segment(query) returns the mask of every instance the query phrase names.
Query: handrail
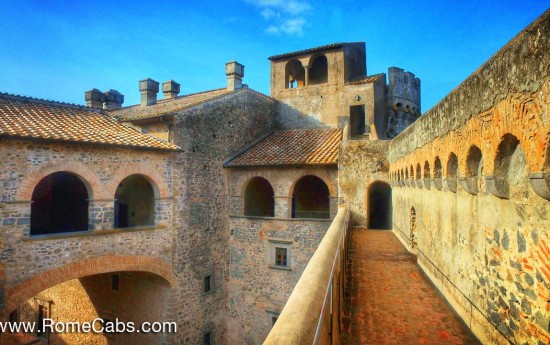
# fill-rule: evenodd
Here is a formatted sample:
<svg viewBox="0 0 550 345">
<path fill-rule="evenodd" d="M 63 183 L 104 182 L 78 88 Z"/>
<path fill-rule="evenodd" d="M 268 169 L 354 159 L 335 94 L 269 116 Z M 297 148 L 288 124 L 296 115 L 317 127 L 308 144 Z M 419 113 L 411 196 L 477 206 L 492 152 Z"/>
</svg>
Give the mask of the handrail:
<svg viewBox="0 0 550 345">
<path fill-rule="evenodd" d="M 339 344 L 339 318 L 341 298 L 334 299 L 335 294 L 343 297 L 343 287 L 347 242 L 349 212 L 348 208 L 340 208 L 334 219 L 295 287 L 277 321 L 265 341 L 263 345 L 298 344 Z"/>
</svg>

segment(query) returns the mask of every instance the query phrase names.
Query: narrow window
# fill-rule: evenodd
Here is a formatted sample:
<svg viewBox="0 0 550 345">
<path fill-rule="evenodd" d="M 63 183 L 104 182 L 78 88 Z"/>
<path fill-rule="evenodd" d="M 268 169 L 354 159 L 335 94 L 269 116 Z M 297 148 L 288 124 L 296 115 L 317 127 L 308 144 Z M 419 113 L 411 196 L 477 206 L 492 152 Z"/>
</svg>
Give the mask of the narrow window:
<svg viewBox="0 0 550 345">
<path fill-rule="evenodd" d="M 211 276 L 209 275 L 205 277 L 204 278 L 204 292 L 207 293 L 212 291 L 211 278 Z"/>
<path fill-rule="evenodd" d="M 275 265 L 278 266 L 283 267 L 287 267 L 287 248 L 277 247 L 275 249 Z"/>
<path fill-rule="evenodd" d="M 204 333 L 203 338 L 203 345 L 213 345 L 213 335 L 211 331 Z"/>
<path fill-rule="evenodd" d="M 277 321 L 278 320 L 278 316 L 272 316 L 271 319 L 271 326 L 273 327 Z"/>
<path fill-rule="evenodd" d="M 112 278 L 111 280 L 112 286 L 112 290 L 117 291 L 119 291 L 119 275 L 115 274 L 114 274 L 110 277 Z"/>
</svg>

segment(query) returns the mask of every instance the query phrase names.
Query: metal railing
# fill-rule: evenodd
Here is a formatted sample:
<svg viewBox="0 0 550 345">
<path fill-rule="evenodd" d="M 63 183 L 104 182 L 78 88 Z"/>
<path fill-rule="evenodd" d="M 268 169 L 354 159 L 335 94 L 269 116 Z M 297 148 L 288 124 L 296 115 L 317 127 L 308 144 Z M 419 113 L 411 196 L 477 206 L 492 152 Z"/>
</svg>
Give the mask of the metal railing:
<svg viewBox="0 0 550 345">
<path fill-rule="evenodd" d="M 346 266 L 349 230 L 349 210 L 341 207 L 328 230 L 301 276 L 276 323 L 263 345 L 288 344 L 340 344 L 340 311 L 344 298 L 344 284 L 346 276 Z"/>
</svg>

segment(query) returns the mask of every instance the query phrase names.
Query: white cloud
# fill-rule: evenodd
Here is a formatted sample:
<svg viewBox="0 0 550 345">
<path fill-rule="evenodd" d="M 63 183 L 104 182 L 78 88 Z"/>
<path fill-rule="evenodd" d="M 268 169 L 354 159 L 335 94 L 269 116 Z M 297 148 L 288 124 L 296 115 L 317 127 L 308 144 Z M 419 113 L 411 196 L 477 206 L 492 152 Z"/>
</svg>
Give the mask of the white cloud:
<svg viewBox="0 0 550 345">
<path fill-rule="evenodd" d="M 259 11 L 261 15 L 269 24 L 266 30 L 267 33 L 272 34 L 303 35 L 305 25 L 307 24 L 306 17 L 307 13 L 311 10 L 311 6 L 307 1 L 301 0 L 243 0 L 247 3 L 256 7 Z"/>
</svg>

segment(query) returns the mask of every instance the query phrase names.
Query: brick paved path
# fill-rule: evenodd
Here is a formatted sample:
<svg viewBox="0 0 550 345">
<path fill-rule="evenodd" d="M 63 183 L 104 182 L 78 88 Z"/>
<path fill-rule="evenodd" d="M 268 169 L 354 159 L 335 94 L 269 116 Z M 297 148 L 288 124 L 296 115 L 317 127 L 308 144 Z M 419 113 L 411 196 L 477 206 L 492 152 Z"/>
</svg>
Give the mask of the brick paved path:
<svg viewBox="0 0 550 345">
<path fill-rule="evenodd" d="M 351 273 L 348 282 L 344 307 L 342 341 L 342 345 L 385 344 L 480 344 L 477 340 L 445 302 L 436 289 L 425 277 L 416 264 L 415 256 L 409 254 L 393 233 L 385 230 L 361 230 L 357 229 L 352 231 L 348 267 Z"/>
</svg>

